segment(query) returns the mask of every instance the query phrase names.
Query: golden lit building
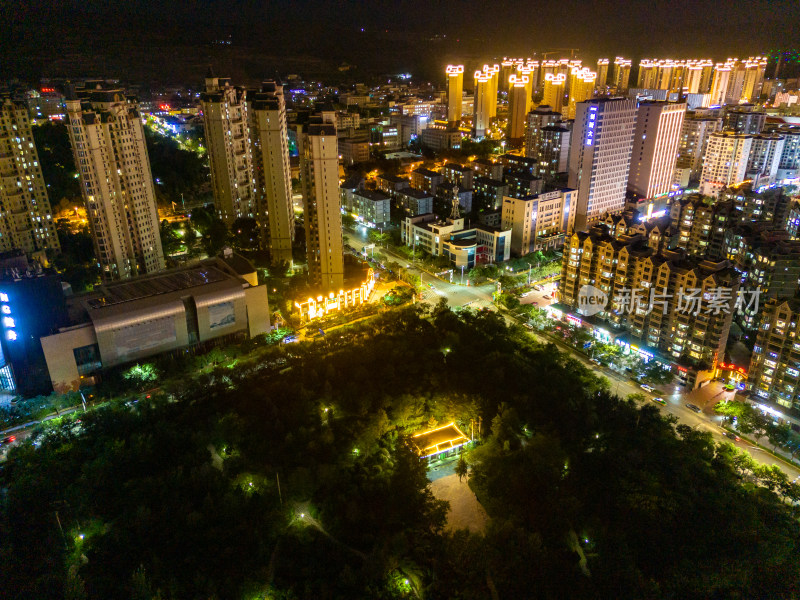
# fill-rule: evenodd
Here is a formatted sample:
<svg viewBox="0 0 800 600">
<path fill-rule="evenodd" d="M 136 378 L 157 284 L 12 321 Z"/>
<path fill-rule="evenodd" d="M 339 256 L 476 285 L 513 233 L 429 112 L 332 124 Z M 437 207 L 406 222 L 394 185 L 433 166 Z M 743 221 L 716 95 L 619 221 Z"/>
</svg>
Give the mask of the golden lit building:
<svg viewBox="0 0 800 600">
<path fill-rule="evenodd" d="M 555 112 L 561 112 L 563 107 L 566 81 L 567 77 L 563 73 L 553 74 L 547 73 L 544 78 L 544 83 L 542 104 L 550 106 Z"/>
<path fill-rule="evenodd" d="M 322 293 L 336 293 L 343 289 L 344 282 L 343 245 L 338 172 L 338 142 L 335 124 L 326 122 L 319 117 L 312 117 L 308 123 L 298 125 L 297 138 L 300 161 L 300 175 L 304 204 L 304 217 L 309 275 L 312 284 Z"/>
<path fill-rule="evenodd" d="M 447 79 L 447 119 L 449 125 L 457 127 L 460 123 L 462 112 L 463 90 L 463 83 L 464 65 L 448 65 L 446 69 Z"/>
<path fill-rule="evenodd" d="M 569 102 L 567 112 L 567 119 L 575 119 L 576 103 L 590 99 L 593 95 L 595 87 L 596 78 L 596 74 L 587 68 L 573 69 L 573 76 L 569 94 Z"/>
<path fill-rule="evenodd" d="M 632 61 L 621 57 L 616 57 L 614 62 L 613 69 L 612 85 L 617 93 L 627 90 L 629 86 L 630 73 Z"/>
<path fill-rule="evenodd" d="M 525 136 L 526 118 L 529 111 L 531 102 L 529 89 L 530 83 L 529 77 L 525 75 L 519 76 L 515 75 L 511 75 L 509 79 L 508 106 L 508 120 L 507 135 L 509 144 L 513 147 L 521 147 Z"/>
<path fill-rule="evenodd" d="M 475 87 L 473 113 L 473 136 L 476 138 L 483 138 L 490 126 L 491 112 L 491 105 L 496 105 L 496 97 L 492 101 L 492 93 L 493 87 L 491 74 L 480 71 L 475 71 L 474 76 Z"/>
<path fill-rule="evenodd" d="M 599 91 L 604 91 L 606 87 L 608 78 L 608 72 L 609 68 L 610 60 L 606 58 L 597 60 L 597 69 L 596 86 Z"/>
</svg>

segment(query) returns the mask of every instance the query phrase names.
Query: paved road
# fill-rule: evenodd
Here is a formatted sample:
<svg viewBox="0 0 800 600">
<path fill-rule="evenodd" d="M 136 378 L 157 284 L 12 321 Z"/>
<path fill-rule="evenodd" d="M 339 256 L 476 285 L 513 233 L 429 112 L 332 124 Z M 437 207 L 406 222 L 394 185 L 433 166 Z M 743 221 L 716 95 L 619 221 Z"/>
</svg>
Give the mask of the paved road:
<svg viewBox="0 0 800 600">
<path fill-rule="evenodd" d="M 496 289 L 496 284 L 490 283 L 479 286 L 471 286 L 461 285 L 461 272 L 454 270 L 452 274 L 452 282 L 433 276 L 411 264 L 409 260 L 403 257 L 377 245 L 364 249 L 365 246 L 372 246 L 365 229 L 360 227 L 354 229 L 344 229 L 349 239 L 349 245 L 359 250 L 363 250 L 368 258 L 374 258 L 384 263 L 388 261 L 399 263 L 413 273 L 419 274 L 423 285 L 423 301 L 435 305 L 441 297 L 446 297 L 451 307 L 468 306 L 472 308 L 492 307 L 492 294 Z M 463 279 L 466 283 L 466 271 Z"/>
<path fill-rule="evenodd" d="M 649 393 L 625 376 L 590 361 L 588 357 L 559 343 L 560 350 L 567 351 L 598 376 L 603 376 L 609 380 L 612 392 L 622 397 L 637 393 L 644 394 L 650 402 L 656 395 L 664 398 L 666 405 L 655 404 L 660 410 L 676 416 L 680 422 L 702 431 L 710 432 L 715 442 L 729 442 L 742 449 L 749 451 L 753 458 L 762 464 L 777 465 L 786 473 L 790 480 L 800 479 L 800 469 L 785 461 L 779 459 L 745 441 L 734 441 L 725 436 L 721 426 L 723 419 L 713 411 L 713 407 L 719 401 L 732 398 L 733 392 L 725 391 L 721 382 L 714 382 L 690 392 L 674 392 L 661 394 Z M 688 408 L 685 404 L 693 404 L 703 410 L 697 413 Z M 552 340 L 530 333 L 544 343 Z"/>
</svg>

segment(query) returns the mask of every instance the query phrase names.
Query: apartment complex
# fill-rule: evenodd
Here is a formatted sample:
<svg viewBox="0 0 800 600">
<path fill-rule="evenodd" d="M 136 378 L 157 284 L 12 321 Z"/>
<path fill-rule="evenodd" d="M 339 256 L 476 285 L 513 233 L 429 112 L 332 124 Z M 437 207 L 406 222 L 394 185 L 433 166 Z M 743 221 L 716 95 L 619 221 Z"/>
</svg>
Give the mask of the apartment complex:
<svg viewBox="0 0 800 600">
<path fill-rule="evenodd" d="M 259 88 L 247 90 L 231 85 L 230 80 L 208 75 L 201 98 L 216 209 L 221 219 L 230 227 L 239 218 L 254 218 L 260 231 L 260 246 L 270 248 L 273 259 L 291 262 L 295 227 L 292 199 L 288 133 L 285 102 L 282 83 L 274 80 L 265 80 Z"/>
<path fill-rule="evenodd" d="M 597 317 L 608 322 L 610 328 L 623 327 L 641 350 L 641 344 L 649 348 L 650 358 L 658 351 L 674 363 L 680 377 L 691 379 L 687 374 L 689 370 L 712 369 L 723 356 L 739 286 L 739 276 L 727 260 L 716 261 L 689 257 L 683 252 L 670 250 L 663 246 L 668 220 L 661 224 L 653 223 L 647 228 L 612 235 L 604 223 L 572 235 L 565 246 L 560 291 L 560 301 L 571 308 L 581 308 L 580 298 L 582 286 L 594 286 L 606 294 L 607 302 Z M 727 298 L 728 304 L 726 311 L 721 308 Z"/>
<path fill-rule="evenodd" d="M 165 267 L 155 195 L 141 117 L 136 100 L 123 94 L 122 90 L 95 89 L 87 92 L 84 98 L 66 101 L 71 143 L 95 248 L 95 253 L 104 280 L 115 280 L 156 272 Z"/>
<path fill-rule="evenodd" d="M 24 103 L 12 100 L 9 95 L 0 96 L 0 253 L 16 249 L 22 250 L 28 255 L 45 250 L 59 251 L 60 247 L 52 217 L 51 206 L 34 142 L 28 110 Z"/>
</svg>

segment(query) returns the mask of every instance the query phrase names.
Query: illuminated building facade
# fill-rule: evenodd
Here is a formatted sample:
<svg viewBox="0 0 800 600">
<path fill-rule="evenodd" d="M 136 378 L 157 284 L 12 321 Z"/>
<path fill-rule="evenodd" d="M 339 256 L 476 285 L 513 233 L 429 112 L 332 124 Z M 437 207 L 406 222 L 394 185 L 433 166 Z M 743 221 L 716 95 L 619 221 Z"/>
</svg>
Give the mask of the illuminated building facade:
<svg viewBox="0 0 800 600">
<path fill-rule="evenodd" d="M 674 182 L 685 189 L 691 181 L 699 181 L 701 174 L 708 141 L 711 133 L 722 130 L 722 120 L 717 117 L 711 117 L 699 116 L 693 113 L 687 113 L 682 125 L 678 146 L 678 156 L 676 161 Z"/>
<path fill-rule="evenodd" d="M 215 77 L 210 72 L 205 81 L 205 89 L 201 96 L 206 139 L 215 205 L 218 216 L 230 227 L 237 218 L 256 218 L 256 205 L 251 143 L 247 113 L 246 90 L 232 85 L 229 79 Z"/>
<path fill-rule="evenodd" d="M 307 123 L 298 124 L 297 140 L 300 157 L 300 175 L 304 204 L 304 217 L 309 275 L 312 284 L 325 294 L 332 292 L 337 293 L 343 289 L 344 272 L 343 244 L 339 192 L 337 139 L 335 124 L 323 122 L 321 117 L 311 117 Z"/>
<path fill-rule="evenodd" d="M 475 71 L 474 75 L 475 87 L 475 95 L 473 115 L 473 136 L 478 139 L 483 138 L 490 126 L 491 112 L 491 106 L 496 104 L 496 95 L 493 100 L 492 95 L 493 86 L 492 81 L 492 75 L 481 71 Z"/>
<path fill-rule="evenodd" d="M 23 103 L 12 100 L 10 96 L 4 94 L 0 99 L 0 253 L 18 249 L 28 254 L 49 249 L 58 253 L 60 246 L 52 218 L 51 207 L 34 140 L 28 111 Z"/>
<path fill-rule="evenodd" d="M 575 228 L 584 228 L 607 212 L 618 212 L 624 207 L 636 122 L 637 106 L 635 100 L 612 98 L 601 98 L 578 103 L 572 133 L 568 167 L 568 186 L 578 190 Z"/>
<path fill-rule="evenodd" d="M 800 348 L 800 332 L 797 327 L 800 322 L 800 302 L 797 298 L 768 300 L 761 310 L 761 323 L 759 327 L 748 372 L 748 383 L 754 399 L 768 404 L 782 412 L 781 417 L 790 419 L 794 425 L 800 424 Z"/>
<path fill-rule="evenodd" d="M 261 243 L 269 247 L 273 262 L 282 260 L 292 264 L 292 246 L 295 232 L 294 213 L 292 201 L 291 172 L 289 158 L 288 132 L 283 87 L 280 83 L 271 80 L 263 82 L 260 90 L 248 91 L 247 104 L 250 123 L 250 139 L 252 143 L 252 164 L 254 169 L 255 217 L 261 231 Z"/>
<path fill-rule="evenodd" d="M 448 126 L 456 127 L 460 124 L 462 112 L 463 86 L 464 65 L 448 65 L 446 69 L 447 81 L 447 116 Z"/>
<path fill-rule="evenodd" d="M 501 218 L 501 229 L 511 230 L 511 252 L 517 256 L 523 256 L 533 251 L 559 247 L 563 242 L 564 236 L 574 228 L 576 191 L 566 188 L 559 190 L 516 198 L 508 196 L 503 198 Z"/>
<path fill-rule="evenodd" d="M 140 113 L 135 99 L 125 96 L 121 89 L 107 90 L 88 90 L 85 99 L 67 100 L 70 138 L 95 249 L 95 254 L 104 280 L 116 280 L 155 272 L 165 268 L 155 194 Z"/>
<path fill-rule="evenodd" d="M 530 107 L 529 78 L 524 75 L 521 76 L 511 75 L 509 83 L 510 86 L 508 94 L 508 124 L 507 135 L 509 144 L 513 147 L 521 147 L 523 144 L 526 126 L 526 120 Z"/>
<path fill-rule="evenodd" d="M 641 102 L 638 107 L 628 183 L 628 190 L 641 198 L 650 198 L 667 193 L 672 189 L 672 185 L 679 141 L 686 108 L 685 103 Z"/>
<path fill-rule="evenodd" d="M 705 154 L 700 182 L 700 192 L 705 195 L 717 197 L 724 188 L 741 183 L 745 180 L 753 136 L 726 131 L 710 133 L 707 149 Z"/>
<path fill-rule="evenodd" d="M 616 57 L 614 62 L 613 69 L 612 85 L 617 93 L 619 93 L 628 89 L 629 85 L 631 66 L 632 63 L 630 59 L 626 59 L 622 57 Z"/>
<path fill-rule="evenodd" d="M 610 63 L 609 59 L 606 58 L 597 60 L 597 75 L 595 83 L 597 90 L 601 93 L 605 91 L 607 85 L 609 65 Z"/>
<path fill-rule="evenodd" d="M 569 101 L 567 113 L 567 119 L 571 120 L 575 118 L 575 108 L 577 103 L 590 99 L 593 95 L 595 87 L 596 74 L 587 68 L 573 69 L 569 94 Z"/>
<path fill-rule="evenodd" d="M 549 73 L 544 76 L 544 82 L 542 104 L 550 106 L 555 112 L 561 112 L 563 107 L 564 102 L 565 88 L 567 77 L 564 73 L 552 74 Z"/>
</svg>

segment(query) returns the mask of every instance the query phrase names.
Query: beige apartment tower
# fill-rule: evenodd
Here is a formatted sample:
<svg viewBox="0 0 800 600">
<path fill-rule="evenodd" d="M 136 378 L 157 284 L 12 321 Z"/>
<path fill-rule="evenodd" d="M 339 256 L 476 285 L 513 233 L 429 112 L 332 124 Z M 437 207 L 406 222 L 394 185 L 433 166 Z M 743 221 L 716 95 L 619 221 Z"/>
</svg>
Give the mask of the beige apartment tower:
<svg viewBox="0 0 800 600">
<path fill-rule="evenodd" d="M 638 109 L 628 184 L 628 190 L 641 198 L 650 198 L 665 194 L 671 190 L 677 154 L 686 107 L 686 103 L 648 102 L 640 102 Z"/>
<path fill-rule="evenodd" d="M 298 125 L 297 135 L 300 160 L 300 172 L 305 211 L 304 217 L 309 275 L 311 283 L 322 293 L 338 293 L 344 287 L 344 265 L 338 170 L 338 143 L 335 124 L 322 122 L 321 117 L 312 117 L 307 124 Z"/>
<path fill-rule="evenodd" d="M 295 229 L 292 194 L 286 109 L 282 85 L 278 82 L 270 80 L 263 82 L 260 90 L 249 90 L 247 98 L 248 118 L 250 122 L 250 138 L 252 145 L 252 161 L 254 172 L 256 207 L 256 220 L 260 229 L 262 242 L 269 246 L 272 262 L 281 261 L 292 262 L 292 247 Z"/>
<path fill-rule="evenodd" d="M 616 57 L 613 66 L 612 87 L 614 87 L 616 92 L 619 93 L 628 89 L 632 62 L 630 59 L 626 59 L 622 57 Z"/>
<path fill-rule="evenodd" d="M 253 178 L 252 155 L 249 136 L 245 88 L 232 86 L 229 79 L 215 78 L 210 71 L 205 81 L 205 91 L 201 94 L 201 98 L 214 197 L 217 214 L 230 227 L 237 218 L 255 218 L 256 207 Z"/>
<path fill-rule="evenodd" d="M 527 75 L 518 76 L 516 75 L 511 75 L 509 81 L 508 104 L 508 124 L 507 135 L 509 139 L 509 144 L 513 147 L 522 147 L 525 135 L 527 115 L 530 109 L 529 80 Z"/>
<path fill-rule="evenodd" d="M 22 250 L 29 256 L 35 252 L 48 249 L 58 252 L 60 248 L 52 217 L 51 208 L 33 136 L 27 108 L 24 103 L 14 101 L 8 96 L 0 96 L 0 207 L 0 253 L 16 249 Z"/>
<path fill-rule="evenodd" d="M 553 74 L 545 74 L 544 82 L 542 104 L 550 106 L 555 112 L 561 112 L 563 107 L 566 81 L 567 77 L 563 73 Z"/>
<path fill-rule="evenodd" d="M 475 71 L 474 76 L 475 87 L 473 111 L 473 136 L 479 139 L 484 137 L 490 126 L 493 84 L 492 86 L 492 75 L 488 73 L 480 71 Z M 496 104 L 496 95 L 493 103 Z"/>
<path fill-rule="evenodd" d="M 116 280 L 155 272 L 165 268 L 164 257 L 161 243 L 156 201 L 141 117 L 136 100 L 125 96 L 121 89 L 104 90 L 98 89 L 87 92 L 87 98 L 66 101 L 71 143 L 95 248 L 96 257 L 104 280 Z"/>
<path fill-rule="evenodd" d="M 448 65 L 446 69 L 447 79 L 447 118 L 449 126 L 456 127 L 460 124 L 462 112 L 463 92 L 463 83 L 464 65 Z"/>
</svg>

